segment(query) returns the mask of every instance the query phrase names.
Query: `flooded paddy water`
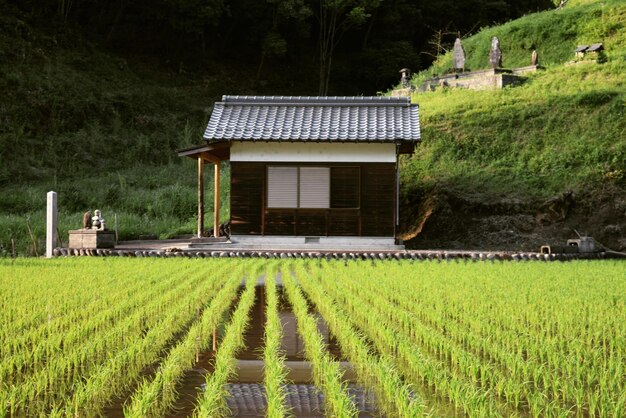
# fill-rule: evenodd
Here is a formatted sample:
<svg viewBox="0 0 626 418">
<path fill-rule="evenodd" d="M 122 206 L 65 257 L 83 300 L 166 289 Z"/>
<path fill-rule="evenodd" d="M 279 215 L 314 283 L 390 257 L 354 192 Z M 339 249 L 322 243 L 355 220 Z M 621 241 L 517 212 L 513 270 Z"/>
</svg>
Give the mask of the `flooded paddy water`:
<svg viewBox="0 0 626 418">
<path fill-rule="evenodd" d="M 252 308 L 250 322 L 245 335 L 245 349 L 239 352 L 237 356 L 238 362 L 236 375 L 228 384 L 229 397 L 227 403 L 233 417 L 264 417 L 267 405 L 263 383 L 264 373 L 264 365 L 262 354 L 264 343 L 265 313 L 265 287 L 261 284 L 256 287 L 255 304 Z M 305 358 L 303 342 L 297 331 L 296 319 L 282 291 L 282 287 L 278 286 L 280 305 L 279 314 L 283 328 L 283 335 L 281 349 L 285 356 L 285 366 L 287 370 L 286 405 L 295 417 L 308 417 L 312 418 L 324 416 L 324 395 L 314 385 L 310 364 Z M 194 367 L 186 373 L 178 388 L 179 398 L 167 418 L 190 417 L 201 393 L 207 374 L 212 372 L 214 354 L 212 350 L 200 353 Z M 340 361 L 345 372 L 344 377 L 348 385 L 348 389 L 363 417 L 377 416 L 374 396 L 356 383 L 356 376 L 351 366 L 342 355 L 339 347 L 320 315 L 312 310 L 311 314 L 318 317 L 318 330 L 325 340 L 330 354 L 335 360 Z M 219 332 L 218 339 L 218 350 L 220 339 L 224 336 Z"/>
<path fill-rule="evenodd" d="M 237 354 L 237 368 L 235 376 L 227 383 L 228 394 L 227 403 L 233 417 L 265 417 L 267 405 L 264 384 L 264 365 L 263 356 L 266 315 L 265 292 L 264 284 L 261 280 L 255 289 L 255 302 L 251 310 L 249 324 L 244 336 L 245 348 Z M 277 288 L 279 300 L 279 315 L 283 331 L 281 346 L 281 351 L 285 358 L 286 379 L 287 383 L 285 388 L 286 396 L 285 403 L 293 417 L 310 418 L 324 417 L 324 395 L 315 385 L 312 374 L 311 364 L 306 360 L 303 341 L 298 332 L 296 318 L 280 283 Z M 310 304 L 308 313 L 317 319 L 318 331 L 325 341 L 328 352 L 333 360 L 339 362 L 348 393 L 359 411 L 359 417 L 383 416 L 376 408 L 375 395 L 357 383 L 356 372 L 350 363 L 343 355 L 339 346 L 322 317 Z M 212 374 L 215 352 L 211 349 L 198 353 L 194 366 L 185 373 L 177 388 L 178 398 L 166 417 L 171 418 L 190 417 L 203 393 L 203 387 L 208 375 Z M 413 388 L 418 396 L 428 402 L 429 409 L 438 415 L 451 417 L 464 416 L 463 412 L 457 409 L 446 400 L 434 395 L 430 388 L 415 383 Z M 124 404 L 129 403 L 132 395 L 137 388 L 137 384 L 111 402 L 104 412 L 104 416 L 116 418 L 124 417 Z M 236 299 L 232 303 L 230 311 L 223 319 L 216 333 L 218 350 L 228 320 L 234 311 L 243 290 L 242 286 Z M 159 365 L 158 362 L 144 369 L 143 377 L 149 380 L 153 377 Z M 171 342 L 163 354 L 166 355 L 182 335 L 177 335 L 176 339 Z M 376 351 L 374 346 L 370 346 L 371 350 Z"/>
<path fill-rule="evenodd" d="M 295 261 L 280 266 L 296 272 L 292 295 L 286 276 L 283 283 L 307 321 L 307 334 L 323 334 L 327 342 L 316 347 L 344 364 L 346 391 L 350 390 L 363 415 L 380 416 L 374 404 L 391 416 L 585 416 L 597 415 L 624 416 L 622 397 L 623 344 L 619 337 L 625 334 L 624 299 L 619 297 L 624 285 L 624 266 L 618 262 L 526 263 L 387 262 Z M 122 417 L 125 406 L 134 406 L 135 415 L 164 415 L 170 398 L 175 404 L 169 416 L 190 416 L 201 397 L 212 407 L 221 402 L 234 416 L 262 416 L 275 391 L 264 391 L 265 374 L 284 387 L 285 402 L 296 416 L 322 416 L 324 397 L 314 386 L 290 305 L 275 292 L 270 282 L 246 280 L 246 288 L 237 305 L 237 289 L 252 272 L 276 270 L 270 262 L 237 260 L 237 271 L 229 261 L 202 262 L 183 260 L 139 264 L 132 260 L 53 260 L 38 269 L 39 260 L 13 260 L 3 282 L 3 348 L 0 372 L 5 390 L 0 389 L 0 416 L 97 415 Z M 376 387 L 376 402 L 355 382 L 352 369 L 337 347 L 333 334 L 351 350 L 350 359 L 363 365 L 367 387 Z M 221 315 L 217 353 L 223 353 L 228 372 L 216 373 L 211 369 L 215 358 L 211 345 L 216 313 Z M 270 332 L 270 358 L 265 365 L 261 356 L 265 329 Z M 275 353 L 285 352 L 285 373 L 290 381 L 284 381 Z M 593 381 L 603 381 L 602 391 L 578 389 Z M 201 390 L 206 380 L 225 390 Z M 333 379 L 328 392 L 342 400 Z M 269 329 L 266 323 L 265 307 L 272 311 Z M 330 333 L 316 311 L 328 320 Z M 204 278 L 224 281 L 228 287 Z"/>
</svg>

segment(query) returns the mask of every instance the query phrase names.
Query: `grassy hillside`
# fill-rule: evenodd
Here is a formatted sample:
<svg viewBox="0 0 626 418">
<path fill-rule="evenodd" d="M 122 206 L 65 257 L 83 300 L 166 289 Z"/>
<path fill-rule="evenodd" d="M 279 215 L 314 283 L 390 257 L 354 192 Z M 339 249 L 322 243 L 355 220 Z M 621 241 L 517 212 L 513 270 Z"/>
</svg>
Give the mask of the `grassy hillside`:
<svg viewBox="0 0 626 418">
<path fill-rule="evenodd" d="M 522 87 L 486 92 L 450 90 L 419 94 L 414 97 L 421 107 L 423 142 L 413 157 L 402 161 L 402 218 L 405 238 L 417 237 L 409 245 L 427 247 L 483 247 L 533 248 L 549 239 L 571 236 L 574 227 L 618 248 L 626 233 L 626 117 L 626 4 L 617 0 L 592 1 L 570 0 L 563 10 L 538 13 L 496 27 L 486 28 L 464 41 L 470 69 L 486 68 L 491 36 L 499 36 L 506 67 L 528 65 L 532 49 L 537 49 L 546 70 L 532 75 Z M 70 27 L 37 25 L 4 2 L 0 2 L 0 107 L 0 256 L 12 253 L 12 239 L 19 255 L 41 253 L 44 235 L 45 194 L 49 189 L 59 191 L 60 231 L 79 227 L 84 210 L 100 208 L 111 225 L 117 213 L 122 239 L 151 235 L 163 238 L 195 231 L 196 202 L 194 163 L 177 158 L 174 150 L 197 142 L 210 112 L 210 103 L 224 92 L 255 91 L 245 75 L 232 73 L 227 65 L 213 62 L 201 78 L 172 63 L 154 62 L 154 58 L 114 56 L 83 38 Z M 536 217 L 546 199 L 572 188 L 576 194 L 576 206 L 566 220 L 537 225 Z M 577 43 L 605 42 L 608 62 L 601 65 L 589 64 L 566 66 Z M 412 80 L 415 85 L 434 74 L 441 74 L 452 65 L 449 53 Z M 221 212 L 224 220 L 229 216 L 226 194 Z M 211 182 L 207 182 L 207 206 L 211 206 Z M 211 224 L 212 214 L 207 212 L 207 225 Z M 222 179 L 228 184 L 227 168 Z"/>
<path fill-rule="evenodd" d="M 112 227 L 114 212 L 118 215 L 122 239 L 151 235 L 166 237 L 193 231 L 196 211 L 196 182 L 195 165 L 176 156 L 175 150 L 198 142 L 211 109 L 209 105 L 225 91 L 233 91 L 241 83 L 216 62 L 202 77 L 153 58 L 116 56 L 91 43 L 72 27 L 51 22 L 36 22 L 4 2 L 0 2 L 0 174 L 0 256 L 11 254 L 14 241 L 18 254 L 42 254 L 45 227 L 45 193 L 51 189 L 59 192 L 60 228 L 63 232 L 80 226 L 83 212 L 100 208 Z M 207 204 L 211 204 L 210 186 L 207 186 Z M 224 217 L 229 217 L 225 206 Z"/>
<path fill-rule="evenodd" d="M 563 9 L 534 13 L 498 26 L 484 28 L 474 35 L 462 40 L 466 55 L 466 67 L 470 70 L 488 69 L 488 60 L 492 37 L 498 37 L 503 55 L 503 67 L 510 68 L 530 65 L 532 50 L 538 50 L 540 64 L 549 67 L 561 65 L 574 58 L 573 51 L 577 45 L 603 42 L 610 60 L 626 60 L 626 32 L 624 28 L 626 17 L 626 11 L 623 2 L 619 0 L 570 0 Z M 436 74 L 441 74 L 452 67 L 452 53 L 442 55 L 430 68 L 413 77 L 415 83 Z"/>
<path fill-rule="evenodd" d="M 0 184 L 14 182 L 17 175 L 20 182 L 75 175 L 79 171 L 123 168 L 136 163 L 164 164 L 176 157 L 170 152 L 180 144 L 190 143 L 197 138 L 199 122 L 206 117 L 209 100 L 216 92 L 197 88 L 197 81 L 183 73 L 145 71 L 140 57 L 133 61 L 107 54 L 67 26 L 40 28 L 3 3 L 0 8 L 0 89 L 3 93 L 0 109 L 2 120 L 0 131 L 0 157 L 4 163 L 0 168 Z"/>
<path fill-rule="evenodd" d="M 413 95 L 413 100 L 420 104 L 423 132 L 423 142 L 413 157 L 404 161 L 402 175 L 405 219 L 413 219 L 405 228 L 407 239 L 422 233 L 415 245 L 445 245 L 451 241 L 457 246 L 480 245 L 480 241 L 469 241 L 473 233 L 484 238 L 479 229 L 485 230 L 485 216 L 526 216 L 523 229 L 511 224 L 510 219 L 502 228 L 511 231 L 510 237 L 492 236 L 492 245 L 503 239 L 507 245 L 530 245 L 555 236 L 571 235 L 574 227 L 620 246 L 619 237 L 626 228 L 626 118 L 624 112 L 626 101 L 626 2 L 614 0 L 587 2 L 571 0 L 563 10 L 536 13 L 494 28 L 487 28 L 464 41 L 469 67 L 474 70 L 486 68 L 491 36 L 498 36 L 503 50 L 505 68 L 528 65 L 532 49 L 538 49 L 541 63 L 546 69 L 530 76 L 523 86 L 494 91 L 479 91 L 447 89 Z M 577 197 L 577 209 L 571 213 L 582 217 L 571 224 L 561 218 L 552 225 L 534 225 L 534 219 L 545 199 L 572 189 Z M 603 64 L 590 63 L 567 65 L 573 58 L 575 45 L 602 41 L 606 48 L 607 62 Z M 412 82 L 417 86 L 432 74 L 440 74 L 451 67 L 451 54 L 439 58 L 432 68 L 415 76 Z M 582 221 L 584 212 L 593 217 L 593 208 L 607 198 L 613 199 L 612 208 L 599 225 Z M 445 206 L 451 225 L 449 234 L 445 236 L 443 215 L 438 227 L 435 215 L 431 220 L 432 230 L 429 234 L 425 218 L 436 211 L 432 206 Z M 475 231 L 468 230 L 473 221 L 477 225 Z"/>
</svg>

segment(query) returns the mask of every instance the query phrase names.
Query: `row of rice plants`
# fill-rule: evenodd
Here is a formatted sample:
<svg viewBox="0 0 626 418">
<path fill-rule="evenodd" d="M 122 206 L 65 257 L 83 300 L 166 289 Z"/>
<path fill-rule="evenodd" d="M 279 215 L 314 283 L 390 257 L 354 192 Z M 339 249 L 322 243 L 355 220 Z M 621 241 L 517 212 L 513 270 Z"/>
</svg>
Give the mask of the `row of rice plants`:
<svg viewBox="0 0 626 418">
<path fill-rule="evenodd" d="M 389 289 L 390 300 L 407 298 L 405 305 L 418 318 L 436 328 L 444 327 L 449 337 L 454 336 L 471 350 L 496 363 L 514 380 L 507 384 L 495 386 L 496 391 L 504 391 L 505 396 L 523 401 L 523 406 L 538 416 L 555 409 L 575 411 L 576 414 L 602 415 L 610 412 L 618 415 L 625 408 L 626 345 L 620 335 L 626 334 L 625 285 L 626 270 L 622 264 L 607 262 L 583 262 L 559 265 L 514 266 L 503 265 L 483 266 L 470 272 L 463 266 L 458 266 L 456 275 L 444 267 L 440 267 L 440 280 L 434 287 L 424 283 L 414 270 L 408 273 L 405 283 L 391 283 L 383 277 L 378 277 Z M 418 298 L 404 290 L 422 288 L 424 296 Z M 474 275 L 470 284 L 467 278 L 473 271 Z M 465 270 L 468 276 L 458 275 Z M 452 294 L 452 287 L 458 290 Z"/>
<path fill-rule="evenodd" d="M 161 264 L 139 264 L 134 260 L 120 260 L 113 263 L 104 263 L 101 259 L 92 261 L 84 259 L 53 260 L 27 259 L 7 260 L 3 258 L 0 262 L 0 321 L 12 326 L 0 328 L 0 352 L 3 356 L 14 339 L 15 333 L 23 334 L 37 328 L 51 334 L 67 330 L 76 322 L 91 317 L 91 313 L 111 305 L 122 297 L 131 296 L 130 291 L 146 277 L 158 277 Z M 188 269 L 192 265 L 180 266 Z"/>
<path fill-rule="evenodd" d="M 266 416 L 270 418 L 281 418 L 287 416 L 287 411 L 285 405 L 286 392 L 285 391 L 285 379 L 287 372 L 284 365 L 285 355 L 281 351 L 281 344 L 283 333 L 282 325 L 279 315 L 279 302 L 276 287 L 276 269 L 272 268 L 267 271 L 265 275 L 265 288 L 266 318 L 264 334 L 264 349 L 263 353 L 264 367 L 264 381 L 267 404 L 267 411 Z"/>
<path fill-rule="evenodd" d="M 218 286 L 212 286 L 212 289 L 204 289 L 189 296 L 187 300 L 180 304 L 172 306 L 172 311 L 166 315 L 164 319 L 154 326 L 149 328 L 143 338 L 129 342 L 125 348 L 115 353 L 95 374 L 91 374 L 87 379 L 76 387 L 71 398 L 62 405 L 53 410 L 52 416 L 99 416 L 109 400 L 116 395 L 120 395 L 138 380 L 146 367 L 158 361 L 166 348 L 174 339 L 178 333 L 192 321 L 200 310 L 215 296 Z M 224 281 L 216 280 L 210 283 L 222 285 Z"/>
<path fill-rule="evenodd" d="M 146 325 L 151 326 L 161 320 L 161 313 L 152 311 L 156 304 L 152 304 L 117 324 L 110 330 L 99 337 L 91 339 L 84 344 L 70 347 L 47 360 L 44 356 L 41 366 L 37 368 L 32 375 L 28 375 L 16 385 L 12 385 L 7 393 L 3 391 L 8 403 L 14 411 L 27 407 L 31 409 L 38 405 L 42 407 L 59 399 L 63 399 L 67 392 L 71 391 L 75 381 L 80 379 L 107 359 L 110 352 L 116 352 L 127 346 L 129 342 L 141 335 L 142 330 L 138 328 L 137 323 L 145 318 Z M 183 291 L 179 296 L 183 297 Z M 172 296 L 167 294 L 168 299 Z"/>
<path fill-rule="evenodd" d="M 42 361 L 40 369 L 11 387 L 4 386 L 0 392 L 0 415 L 9 413 L 13 416 L 42 414 L 62 410 L 64 403 L 69 402 L 75 407 L 91 401 L 87 410 L 97 410 L 99 405 L 106 401 L 103 394 L 118 391 L 126 385 L 117 381 L 127 379 L 136 368 L 138 374 L 145 364 L 149 364 L 169 341 L 207 301 L 207 297 L 212 295 L 220 285 L 219 280 L 207 280 L 202 273 L 190 277 L 178 277 L 180 284 L 174 283 L 173 290 L 155 296 L 153 301 L 135 310 L 132 314 L 120 322 L 109 324 L 107 329 L 80 345 L 65 347 Z M 78 281 L 73 286 L 79 294 L 82 283 Z M 60 271 L 54 271 L 49 280 L 54 281 L 54 274 L 64 274 Z M 115 376 L 121 376 L 116 380 L 111 379 Z"/>
<path fill-rule="evenodd" d="M 85 381 L 74 389 L 73 395 L 67 403 L 65 410 L 66 415 L 96 416 L 112 396 L 120 394 L 136 381 L 145 367 L 157 361 L 165 347 L 169 344 L 180 330 L 184 328 L 211 299 L 222 284 L 222 279 L 207 281 L 212 284 L 209 290 L 201 284 L 202 289 L 188 295 L 187 299 L 178 305 L 174 304 L 163 320 L 148 328 L 144 336 L 127 343 L 125 348 L 120 350 Z"/>
<path fill-rule="evenodd" d="M 316 318 L 310 315 L 307 302 L 293 278 L 283 273 L 282 278 L 284 288 L 296 318 L 298 332 L 303 340 L 306 359 L 311 363 L 313 378 L 316 385 L 324 394 L 324 406 L 327 416 L 345 418 L 358 416 L 359 412 L 347 392 L 345 384 L 342 380 L 343 373 L 338 363 L 332 360 L 328 351 L 323 337 L 319 332 Z"/>
<path fill-rule="evenodd" d="M 506 403 L 506 408 L 499 407 L 496 415 L 525 414 L 533 416 L 622 416 L 626 406 L 624 349 L 623 331 L 626 314 L 625 270 L 622 263 L 578 263 L 555 265 L 484 264 L 480 265 L 427 263 L 413 264 L 403 263 L 387 264 L 384 272 L 362 264 L 350 263 L 347 268 L 331 263 L 322 264 L 324 289 L 360 323 L 366 323 L 369 317 L 378 318 L 382 328 L 392 330 L 388 337 L 400 348 L 399 342 L 404 338 L 432 362 L 442 366 L 423 381 L 455 403 L 454 393 L 450 391 L 454 379 L 448 379 L 442 386 L 436 376 L 451 376 L 486 397 L 497 396 L 497 406 Z M 411 373 L 427 370 L 414 362 L 407 362 L 401 370 L 412 381 Z M 614 326 L 604 331 L 602 338 L 588 338 L 598 334 L 588 328 L 605 329 L 606 321 Z M 469 415 L 479 415 L 471 404 L 462 404 Z M 533 310 L 550 313 L 550 321 L 538 316 Z M 564 330 L 569 330 L 569 339 L 556 338 Z M 582 312 L 581 324 L 571 320 Z M 575 368 L 562 367 L 575 361 L 579 363 Z M 368 336 L 374 327 L 362 326 Z M 581 353 L 591 358 L 581 360 Z"/>
<path fill-rule="evenodd" d="M 244 334 L 250 319 L 250 311 L 255 301 L 255 287 L 257 280 L 256 276 L 247 277 L 245 289 L 226 329 L 226 333 L 219 347 L 216 355 L 213 374 L 207 375 L 204 393 L 200 400 L 198 405 L 194 412 L 194 417 L 209 417 L 214 418 L 228 415 L 229 411 L 226 401 L 227 395 L 226 383 L 235 374 L 237 362 L 236 354 L 244 346 Z"/>
<path fill-rule="evenodd" d="M 231 299 L 224 300 L 224 292 L 228 292 L 232 287 L 233 279 L 227 280 L 224 273 L 212 280 L 208 280 L 199 287 L 204 288 L 204 292 L 190 295 L 187 301 L 188 307 L 182 307 L 180 315 L 181 321 L 177 323 L 162 323 L 148 331 L 145 337 L 136 345 L 131 346 L 125 351 L 119 354 L 94 376 L 76 390 L 72 399 L 65 408 L 63 415 L 70 416 L 95 416 L 99 414 L 107 401 L 113 396 L 120 394 L 139 379 L 142 371 L 145 367 L 158 361 L 165 348 L 173 339 L 181 328 L 182 323 L 185 327 L 195 316 L 197 324 L 197 315 L 203 309 L 201 318 L 205 316 L 205 312 L 212 313 L 212 308 L 217 300 L 219 304 L 228 306 Z M 107 381 L 113 381 L 117 384 L 104 387 Z M 206 332 L 212 328 L 204 328 Z"/>
<path fill-rule="evenodd" d="M 26 363 L 34 365 L 37 360 L 34 353 L 41 352 L 47 357 L 59 347 L 71 345 L 87 338 L 125 316 L 139 305 L 143 304 L 172 284 L 168 280 L 164 280 L 156 287 L 145 290 L 145 284 L 139 281 L 135 285 L 131 295 L 117 294 L 118 302 L 122 297 L 122 303 L 112 303 L 112 301 L 104 301 L 98 306 L 91 306 L 83 307 L 84 311 L 92 314 L 91 320 L 80 318 L 75 314 L 82 309 L 78 306 L 57 318 L 51 318 L 49 322 L 20 331 L 16 328 L 8 327 L 6 332 L 20 333 L 13 338 L 7 340 L 2 350 L 2 363 L 16 354 L 23 353 L 31 353 L 34 358 Z"/>
<path fill-rule="evenodd" d="M 178 395 L 176 387 L 186 372 L 194 366 L 196 360 L 196 356 L 199 352 L 207 350 L 211 342 L 211 332 L 219 323 L 221 319 L 236 297 L 241 280 L 237 273 L 241 269 L 236 269 L 235 274 L 221 290 L 211 303 L 210 307 L 203 312 L 202 316 L 190 329 L 184 339 L 174 348 L 170 352 L 168 356 L 160 365 L 152 381 L 145 380 L 133 395 L 131 404 L 124 407 L 124 416 L 129 417 L 155 417 L 162 416 L 171 410 Z"/>
<path fill-rule="evenodd" d="M 196 288 L 196 298 L 203 289 L 198 287 L 202 282 L 200 273 L 188 281 L 183 281 L 171 291 L 157 297 L 153 301 L 137 310 L 134 314 L 115 324 L 109 329 L 104 331 L 96 338 L 91 338 L 83 343 L 69 347 L 65 347 L 49 358 L 44 358 L 45 362 L 38 366 L 33 374 L 21 379 L 19 385 L 11 385 L 8 397 L 11 408 L 19 410 L 27 406 L 30 411 L 36 407 L 43 408 L 58 401 L 65 399 L 68 393 L 74 390 L 75 382 L 86 378 L 106 361 L 111 358 L 111 353 L 118 353 L 145 336 L 145 332 L 163 320 L 163 316 L 171 312 L 172 305 L 179 305 L 188 306 L 189 290 Z"/>
<path fill-rule="evenodd" d="M 452 371 L 457 373 L 474 385 L 479 385 L 482 390 L 488 389 L 507 403 L 511 409 L 527 408 L 532 404 L 531 410 L 542 411 L 554 416 L 567 411 L 528 383 L 524 385 L 525 380 L 517 380 L 514 371 L 525 366 L 516 364 L 519 360 L 507 351 L 501 350 L 494 345 L 491 338 L 476 338 L 465 326 L 452 322 L 443 322 L 436 311 L 418 306 L 405 295 L 396 295 L 395 299 L 400 302 L 398 307 L 388 303 L 392 300 L 385 290 L 380 291 L 380 282 L 361 280 L 362 289 L 355 289 L 355 293 L 361 293 L 363 298 L 369 298 L 373 291 L 384 297 L 385 303 L 377 306 L 378 313 L 392 321 L 392 327 L 408 335 L 415 344 L 436 359 L 445 363 Z M 439 331 L 445 329 L 445 335 Z M 365 287 L 368 291 L 362 292 Z"/>
<path fill-rule="evenodd" d="M 447 345 L 447 360 L 444 364 L 441 359 L 429 357 L 424 349 L 425 343 L 417 337 L 410 317 L 405 316 L 395 307 L 390 307 L 383 289 L 365 290 L 361 287 L 364 281 L 360 281 L 357 286 L 353 275 L 345 276 L 338 271 L 333 272 L 327 267 L 323 271 L 324 279 L 319 278 L 321 272 L 315 272 L 311 275 L 318 278 L 325 291 L 334 298 L 351 319 L 354 325 L 364 332 L 373 342 L 379 351 L 394 355 L 398 367 L 408 381 L 432 387 L 437 394 L 450 400 L 456 408 L 461 409 L 468 415 L 486 417 L 500 415 L 506 415 L 510 412 L 489 392 L 484 391 L 465 378 L 463 372 L 480 365 L 470 355 Z M 422 336 L 427 339 L 438 334 L 433 333 Z M 484 378 L 490 369 L 486 368 L 486 372 L 477 376 Z M 452 367 L 447 369 L 448 363 L 452 363 Z"/>
<path fill-rule="evenodd" d="M 28 337 L 29 343 L 12 345 L 12 352 L 3 356 L 0 362 L 0 380 L 8 385 L 15 385 L 19 384 L 36 371 L 47 365 L 50 359 L 57 358 L 62 353 L 68 354 L 75 347 L 84 347 L 86 342 L 93 341 L 98 341 L 103 345 L 107 345 L 102 340 L 101 336 L 106 333 L 113 327 L 152 301 L 165 292 L 178 286 L 184 286 L 185 280 L 201 280 L 202 276 L 198 273 L 189 276 L 185 269 L 183 273 L 172 275 L 159 281 L 152 287 L 146 289 L 143 280 L 139 280 L 144 289 L 143 293 L 134 293 L 122 302 L 107 301 L 108 305 L 90 310 L 84 309 L 92 314 L 91 317 L 80 320 L 74 318 L 74 326 L 65 331 L 58 329 L 45 329 L 42 333 L 39 328 L 32 330 L 34 332 L 24 332 Z M 78 303 L 68 310 L 71 312 L 83 309 Z M 82 287 L 77 287 L 76 294 L 82 293 Z M 14 335 L 19 335 L 18 329 L 12 329 Z M 94 331 L 98 333 L 98 338 L 93 340 Z M 131 325 L 136 322 L 126 322 Z"/>
<path fill-rule="evenodd" d="M 400 417 L 413 417 L 424 416 L 424 404 L 417 394 L 411 391 L 409 386 L 402 379 L 394 363 L 393 356 L 385 352 L 380 352 L 378 356 L 370 352 L 367 343 L 353 325 L 351 320 L 340 310 L 335 302 L 326 293 L 320 285 L 300 263 L 297 270 L 298 282 L 323 317 L 340 344 L 342 351 L 354 366 L 362 384 L 373 389 L 377 396 L 379 407 L 386 415 Z"/>
</svg>

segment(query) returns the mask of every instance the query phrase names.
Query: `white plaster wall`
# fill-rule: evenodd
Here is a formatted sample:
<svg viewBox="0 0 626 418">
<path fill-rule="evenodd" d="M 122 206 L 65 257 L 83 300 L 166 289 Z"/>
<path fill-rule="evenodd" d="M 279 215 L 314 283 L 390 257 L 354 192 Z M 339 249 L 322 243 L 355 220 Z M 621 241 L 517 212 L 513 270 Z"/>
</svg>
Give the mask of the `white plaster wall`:
<svg viewBox="0 0 626 418">
<path fill-rule="evenodd" d="M 396 147 L 394 143 L 326 143 L 322 142 L 316 143 L 239 142 L 233 142 L 230 151 L 230 160 L 234 162 L 355 162 L 361 162 L 396 163 Z"/>
</svg>

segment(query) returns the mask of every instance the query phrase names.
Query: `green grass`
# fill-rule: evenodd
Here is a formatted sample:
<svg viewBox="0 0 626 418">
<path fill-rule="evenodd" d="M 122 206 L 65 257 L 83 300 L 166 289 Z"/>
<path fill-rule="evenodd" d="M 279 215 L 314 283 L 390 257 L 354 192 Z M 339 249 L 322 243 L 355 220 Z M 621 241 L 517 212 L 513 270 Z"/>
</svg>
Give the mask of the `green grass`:
<svg viewBox="0 0 626 418">
<path fill-rule="evenodd" d="M 69 230 L 82 228 L 82 214 L 88 210 L 101 209 L 110 230 L 114 229 L 114 219 L 117 214 L 120 241 L 150 236 L 162 239 L 195 233 L 197 229 L 197 189 L 196 162 L 186 159 L 181 162 L 156 167 L 141 166 L 125 170 L 113 171 L 104 176 L 65 180 L 56 182 L 39 182 L 29 187 L 17 186 L 5 187 L 0 202 L 0 256 L 12 255 L 12 239 L 15 243 L 17 255 L 42 255 L 45 251 L 46 193 L 52 189 L 58 193 L 59 227 L 62 242 L 67 246 Z M 205 227 L 211 227 L 213 223 L 213 191 L 212 170 L 205 170 Z M 229 187 L 222 186 L 220 220 L 229 220 Z M 225 186 L 229 184 L 229 171 L 225 166 L 222 170 L 221 183 Z M 33 235 L 29 234 L 29 225 Z"/>
<path fill-rule="evenodd" d="M 53 21 L 35 22 L 32 17 L 2 2 L 0 12 L 0 162 L 0 256 L 12 253 L 11 239 L 15 239 L 16 253 L 30 255 L 41 254 L 44 235 L 45 193 L 51 189 L 59 193 L 60 227 L 65 243 L 68 230 L 80 227 L 83 212 L 100 208 L 112 229 L 115 213 L 120 224 L 120 239 L 126 239 L 149 235 L 163 238 L 192 233 L 196 227 L 196 170 L 194 164 L 177 156 L 175 150 L 200 142 L 212 101 L 228 90 L 233 91 L 235 83 L 228 77 L 221 77 L 227 64 L 216 63 L 205 76 L 172 70 L 150 58 L 115 56 L 89 41 L 71 25 L 59 25 Z M 211 185 L 207 184 L 207 208 L 212 206 Z M 212 225 L 212 213 L 208 210 L 206 226 Z M 227 207 L 222 210 L 222 219 L 229 219 Z M 228 188 L 224 189 L 223 201 L 228 202 Z M 27 233 L 29 221 L 34 239 Z M 228 185 L 227 171 L 223 182 Z"/>
<path fill-rule="evenodd" d="M 153 235 L 162 239 L 195 232 L 196 226 L 196 164 L 177 157 L 174 150 L 199 142 L 210 111 L 210 102 L 225 91 L 241 91 L 241 79 L 223 74 L 226 65 L 218 63 L 205 78 L 171 71 L 136 59 L 111 56 L 69 28 L 39 27 L 25 23 L 29 20 L 7 5 L 0 5 L 0 91 L 4 92 L 0 109 L 0 256 L 11 255 L 14 239 L 17 255 L 34 255 L 43 253 L 46 191 L 58 191 L 61 238 L 67 244 L 67 230 L 80 228 L 83 212 L 100 208 L 111 227 L 117 213 L 121 240 Z M 532 75 L 523 86 L 488 92 L 461 90 L 417 94 L 412 99 L 420 104 L 423 140 L 413 157 L 402 159 L 401 182 L 403 203 L 438 187 L 478 199 L 509 197 L 537 202 L 567 189 L 626 188 L 626 82 L 626 5 L 620 0 L 570 0 L 563 10 L 535 13 L 496 27 L 489 27 L 464 40 L 468 67 L 474 70 L 486 68 L 491 36 L 499 36 L 506 68 L 529 65 L 531 51 L 537 48 L 544 70 Z M 576 45 L 600 41 L 606 46 L 607 63 L 566 66 Z M 452 67 L 449 53 L 412 79 L 415 85 Z M 228 169 L 224 169 L 221 221 L 229 219 Z M 212 208 L 212 181 L 207 181 L 206 208 Z M 207 210 L 205 225 L 212 226 L 212 212 Z"/>
<path fill-rule="evenodd" d="M 604 42 L 608 60 L 626 60 L 626 33 L 625 29 L 626 15 L 626 8 L 620 0 L 570 0 L 562 10 L 552 10 L 534 13 L 498 26 L 482 28 L 478 33 L 463 40 L 463 44 L 466 54 L 466 69 L 477 70 L 489 68 L 489 53 L 492 37 L 498 37 L 503 55 L 503 67 L 512 68 L 530 65 L 532 50 L 538 50 L 540 65 L 548 67 L 558 66 L 574 59 L 573 51 L 577 45 Z M 435 74 L 440 75 L 452 67 L 452 53 L 443 55 L 428 69 L 415 75 L 413 82 L 419 83 Z"/>
<path fill-rule="evenodd" d="M 405 195 L 440 187 L 466 195 L 478 195 L 484 198 L 505 196 L 526 199 L 541 199 L 568 189 L 576 190 L 591 187 L 626 187 L 626 119 L 624 115 L 626 100 L 626 6 L 623 2 L 610 0 L 591 2 L 571 2 L 562 10 L 536 13 L 497 27 L 487 28 L 464 41 L 469 67 L 474 70 L 486 68 L 491 36 L 499 36 L 502 45 L 505 67 L 528 66 L 532 49 L 539 50 L 541 62 L 547 68 L 530 76 L 524 86 L 493 91 L 445 90 L 413 95 L 413 101 L 420 104 L 423 140 L 414 156 L 403 161 L 402 173 L 403 191 Z M 577 65 L 565 65 L 574 58 L 573 50 L 578 43 L 604 42 L 608 60 L 605 64 L 586 63 Z M 434 73 L 440 74 L 452 66 L 449 53 L 435 63 L 432 68 L 416 75 L 412 82 L 417 85 Z"/>
</svg>

